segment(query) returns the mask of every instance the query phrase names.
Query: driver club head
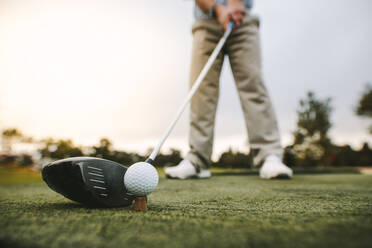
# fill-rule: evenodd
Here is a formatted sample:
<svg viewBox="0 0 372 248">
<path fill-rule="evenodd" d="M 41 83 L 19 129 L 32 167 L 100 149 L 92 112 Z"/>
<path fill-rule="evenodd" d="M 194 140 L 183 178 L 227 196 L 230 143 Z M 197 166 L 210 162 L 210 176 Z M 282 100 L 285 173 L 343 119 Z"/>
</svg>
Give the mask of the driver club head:
<svg viewBox="0 0 372 248">
<path fill-rule="evenodd" d="M 56 192 L 61 194 L 69 199 L 83 204 L 89 206 L 114 207 L 123 207 L 131 205 L 136 196 L 127 191 L 124 182 L 124 175 L 127 170 L 127 168 L 118 163 L 104 159 L 89 157 L 74 157 L 56 161 L 45 165 L 42 169 L 42 177 L 49 187 Z"/>
</svg>

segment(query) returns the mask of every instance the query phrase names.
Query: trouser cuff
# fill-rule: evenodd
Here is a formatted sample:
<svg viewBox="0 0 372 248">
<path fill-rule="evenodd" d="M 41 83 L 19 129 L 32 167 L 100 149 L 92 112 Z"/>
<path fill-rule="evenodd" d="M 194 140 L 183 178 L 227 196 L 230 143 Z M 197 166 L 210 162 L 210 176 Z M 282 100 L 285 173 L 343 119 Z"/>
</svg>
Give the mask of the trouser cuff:
<svg viewBox="0 0 372 248">
<path fill-rule="evenodd" d="M 280 147 L 276 148 L 272 148 L 272 146 L 270 149 L 260 148 L 252 148 L 251 153 L 253 157 L 253 164 L 256 168 L 257 167 L 261 166 L 264 162 L 267 156 L 271 155 L 275 155 L 279 157 L 282 161 L 283 155 L 283 149 Z"/>
<path fill-rule="evenodd" d="M 204 161 L 197 155 L 191 152 L 190 152 L 186 155 L 185 159 L 189 160 L 194 166 L 197 170 L 198 172 L 201 169 L 208 169 L 210 164 L 210 162 Z"/>
</svg>

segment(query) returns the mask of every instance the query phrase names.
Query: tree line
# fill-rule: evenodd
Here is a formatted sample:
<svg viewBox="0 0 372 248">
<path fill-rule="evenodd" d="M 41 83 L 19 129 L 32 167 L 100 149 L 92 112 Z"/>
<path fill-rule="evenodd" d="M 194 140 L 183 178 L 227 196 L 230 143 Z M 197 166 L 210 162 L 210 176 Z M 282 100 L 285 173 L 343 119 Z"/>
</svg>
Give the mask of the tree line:
<svg viewBox="0 0 372 248">
<path fill-rule="evenodd" d="M 372 151 L 366 141 L 360 150 L 355 150 L 349 145 L 339 146 L 333 143 L 329 135 L 329 131 L 332 127 L 331 115 L 333 110 L 331 98 L 322 99 L 317 97 L 315 93 L 309 91 L 304 98 L 299 101 L 299 105 L 297 111 L 297 126 L 293 133 L 293 143 L 284 149 L 284 155 L 283 159 L 286 164 L 292 167 L 298 166 L 305 167 L 330 166 L 338 167 L 341 166 L 368 166 L 372 165 Z M 83 148 L 75 145 L 72 140 L 66 140 L 62 139 L 56 140 L 51 138 L 35 141 L 32 137 L 28 137 L 22 134 L 18 129 L 12 128 L 3 131 L 2 135 L 4 155 L 0 155 L 0 165 L 13 164 L 21 166 L 29 166 L 35 163 L 33 157 L 29 154 L 12 155 L 12 146 L 16 143 L 37 143 L 39 146 L 38 153 L 41 159 L 54 160 L 70 157 L 83 156 L 89 156 L 107 159 L 126 165 L 145 160 L 149 154 L 141 154 L 115 150 L 111 141 L 106 138 L 102 138 L 97 145 Z M 231 149 L 222 153 L 217 161 L 213 162 L 212 166 L 226 168 L 243 168 L 252 167 L 252 153 L 235 152 Z M 358 102 L 354 110 L 356 115 L 367 118 L 372 118 L 372 89 L 371 85 L 367 85 Z M 160 153 L 153 164 L 160 167 L 178 164 L 182 159 L 181 152 L 176 149 L 172 149 L 167 153 Z M 369 133 L 372 134 L 372 124 L 369 128 Z"/>
</svg>

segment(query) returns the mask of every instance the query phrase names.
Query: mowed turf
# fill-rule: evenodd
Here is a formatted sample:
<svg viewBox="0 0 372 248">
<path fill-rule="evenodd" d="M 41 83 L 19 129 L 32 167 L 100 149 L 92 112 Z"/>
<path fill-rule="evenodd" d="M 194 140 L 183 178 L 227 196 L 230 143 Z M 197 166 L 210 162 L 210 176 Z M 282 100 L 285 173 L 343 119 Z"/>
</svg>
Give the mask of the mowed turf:
<svg viewBox="0 0 372 248">
<path fill-rule="evenodd" d="M 15 184 L 0 184 L 0 246 L 33 247 L 158 247 L 372 247 L 372 176 L 353 174 L 329 174 L 327 175 L 298 175 L 292 180 L 261 180 L 256 176 L 233 175 L 229 176 L 216 176 L 209 180 L 192 180 L 178 181 L 161 178 L 157 191 L 149 196 L 149 210 L 145 212 L 135 212 L 128 208 L 104 209 L 91 209 L 72 202 L 53 192 L 43 183 Z"/>
</svg>

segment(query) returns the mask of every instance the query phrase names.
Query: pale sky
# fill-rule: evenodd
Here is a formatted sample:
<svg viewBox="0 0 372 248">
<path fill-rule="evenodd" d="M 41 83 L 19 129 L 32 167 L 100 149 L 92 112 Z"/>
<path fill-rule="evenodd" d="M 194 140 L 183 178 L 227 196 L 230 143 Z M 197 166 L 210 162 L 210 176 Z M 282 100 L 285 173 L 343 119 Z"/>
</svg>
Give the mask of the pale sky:
<svg viewBox="0 0 372 248">
<path fill-rule="evenodd" d="M 193 1 L 170 0 L 147 1 L 103 0 L 0 0 L 0 128 L 16 127 L 28 135 L 38 138 L 48 137 L 71 138 L 77 145 L 94 145 L 102 137 L 109 137 L 118 149 L 143 152 L 150 147 L 154 147 L 187 93 L 192 36 L 191 27 L 193 20 Z M 260 16 L 264 78 L 276 110 L 284 145 L 291 143 L 291 133 L 296 127 L 296 111 L 299 99 L 305 96 L 306 91 L 312 90 L 320 97 L 332 97 L 334 110 L 332 115 L 333 127 L 330 135 L 337 144 L 349 143 L 356 147 L 365 141 L 372 143 L 372 138 L 367 131 L 368 121 L 356 117 L 353 112 L 365 84 L 372 81 L 372 0 L 317 0 L 309 1 L 287 0 L 256 0 L 253 12 Z M 229 66 L 225 63 L 221 80 L 221 93 L 216 124 L 214 157 L 229 147 L 246 151 L 246 133 L 238 98 Z M 165 144 L 164 148 L 174 147 L 187 152 L 188 112 L 183 117 Z"/>
</svg>

